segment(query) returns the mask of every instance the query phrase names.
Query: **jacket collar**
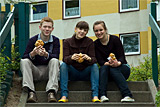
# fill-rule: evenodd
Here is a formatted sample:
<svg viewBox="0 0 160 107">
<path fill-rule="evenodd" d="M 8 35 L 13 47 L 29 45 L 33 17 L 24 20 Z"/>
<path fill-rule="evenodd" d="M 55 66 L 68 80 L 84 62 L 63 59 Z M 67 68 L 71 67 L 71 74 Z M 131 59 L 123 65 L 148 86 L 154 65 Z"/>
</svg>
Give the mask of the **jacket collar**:
<svg viewBox="0 0 160 107">
<path fill-rule="evenodd" d="M 48 41 L 43 41 L 44 43 L 53 42 L 53 39 L 51 35 L 50 36 L 50 37 Z M 40 36 L 41 32 L 39 35 L 38 33 L 38 40 L 42 40 Z"/>
<path fill-rule="evenodd" d="M 87 39 L 89 37 L 85 37 L 81 39 L 77 39 L 76 40 L 75 35 L 73 35 L 70 42 L 70 46 L 73 47 L 87 47 L 88 46 Z"/>
</svg>

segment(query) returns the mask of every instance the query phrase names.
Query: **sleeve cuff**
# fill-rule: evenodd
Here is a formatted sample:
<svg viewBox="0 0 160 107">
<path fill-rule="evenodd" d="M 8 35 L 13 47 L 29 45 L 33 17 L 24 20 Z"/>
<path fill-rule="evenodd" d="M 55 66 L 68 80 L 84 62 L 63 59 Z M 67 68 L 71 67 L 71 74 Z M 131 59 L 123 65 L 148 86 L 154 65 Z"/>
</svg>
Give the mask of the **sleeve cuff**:
<svg viewBox="0 0 160 107">
<path fill-rule="evenodd" d="M 31 57 L 30 52 L 29 55 L 30 59 L 34 60 L 35 58 L 36 57 Z"/>
<path fill-rule="evenodd" d="M 44 57 L 46 60 L 49 59 L 49 52 L 47 57 Z"/>
</svg>

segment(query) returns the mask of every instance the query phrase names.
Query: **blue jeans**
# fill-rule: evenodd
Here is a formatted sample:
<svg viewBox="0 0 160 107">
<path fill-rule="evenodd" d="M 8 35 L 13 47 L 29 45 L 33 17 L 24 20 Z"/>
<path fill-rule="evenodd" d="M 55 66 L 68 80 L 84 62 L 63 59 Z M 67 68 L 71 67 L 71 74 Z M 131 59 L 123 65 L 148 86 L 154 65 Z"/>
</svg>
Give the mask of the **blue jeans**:
<svg viewBox="0 0 160 107">
<path fill-rule="evenodd" d="M 120 90 L 120 91 L 122 95 L 122 97 L 128 96 L 132 97 L 131 91 L 129 90 L 128 85 L 126 80 L 127 80 L 130 74 L 130 68 L 128 64 L 122 64 L 121 66 L 117 67 L 113 67 L 107 66 L 105 65 L 101 66 L 99 76 L 100 76 L 99 79 L 100 77 L 99 82 L 99 91 L 100 97 L 104 95 L 107 96 L 107 92 L 106 94 L 108 82 L 109 80 L 113 80 L 117 85 Z"/>
<path fill-rule="evenodd" d="M 98 96 L 99 79 L 99 70 L 97 64 L 92 64 L 94 65 L 89 66 L 83 70 L 81 71 L 79 71 L 76 69 L 71 65 L 67 65 L 67 64 L 63 62 L 60 67 L 60 82 L 61 92 L 61 96 L 65 96 L 68 97 L 68 80 L 75 81 L 89 81 L 90 79 L 91 83 L 92 97 L 97 96 Z"/>
</svg>

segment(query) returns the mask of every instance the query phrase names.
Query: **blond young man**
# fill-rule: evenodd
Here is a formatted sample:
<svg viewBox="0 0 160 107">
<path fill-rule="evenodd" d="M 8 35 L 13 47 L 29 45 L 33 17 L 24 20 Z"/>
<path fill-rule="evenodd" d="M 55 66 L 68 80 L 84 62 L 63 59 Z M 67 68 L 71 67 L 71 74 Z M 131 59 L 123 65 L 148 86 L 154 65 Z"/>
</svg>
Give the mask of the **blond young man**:
<svg viewBox="0 0 160 107">
<path fill-rule="evenodd" d="M 56 102 L 55 94 L 57 93 L 58 89 L 58 80 L 59 64 L 59 60 L 60 46 L 59 39 L 51 34 L 51 33 L 54 29 L 53 24 L 54 24 L 52 19 L 48 17 L 44 17 L 40 22 L 39 28 L 41 31 L 41 33 L 36 35 L 31 38 L 30 38 L 23 56 L 21 60 L 21 69 L 23 77 L 23 88 L 27 88 L 28 90 L 28 102 L 37 102 L 37 99 L 34 85 L 34 81 L 37 81 L 48 80 L 46 87 L 46 91 L 48 95 L 48 102 Z M 35 47 L 35 44 L 37 40 L 42 40 L 44 44 L 38 46 L 37 44 Z"/>
</svg>

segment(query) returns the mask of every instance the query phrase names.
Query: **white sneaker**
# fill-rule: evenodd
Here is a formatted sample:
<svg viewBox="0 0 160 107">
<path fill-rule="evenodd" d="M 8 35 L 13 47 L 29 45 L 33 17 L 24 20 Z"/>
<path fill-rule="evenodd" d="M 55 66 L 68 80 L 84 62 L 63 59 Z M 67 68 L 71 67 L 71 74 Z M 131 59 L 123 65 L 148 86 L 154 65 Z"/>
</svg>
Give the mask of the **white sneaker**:
<svg viewBox="0 0 160 107">
<path fill-rule="evenodd" d="M 121 98 L 121 102 L 132 102 L 136 101 L 132 98 L 128 96 L 124 97 L 122 100 Z"/>
<path fill-rule="evenodd" d="M 101 99 L 100 97 L 101 102 L 108 102 L 110 100 L 105 96 L 101 96 Z"/>
</svg>

